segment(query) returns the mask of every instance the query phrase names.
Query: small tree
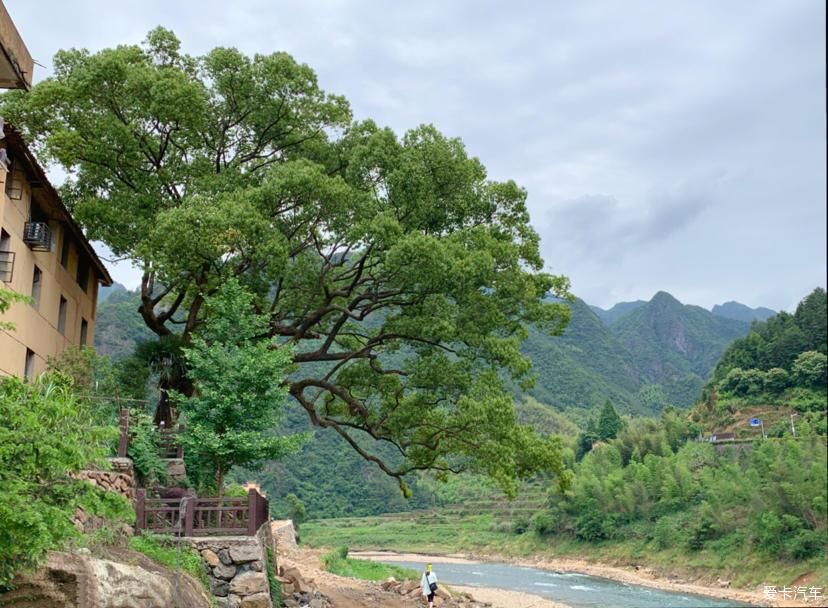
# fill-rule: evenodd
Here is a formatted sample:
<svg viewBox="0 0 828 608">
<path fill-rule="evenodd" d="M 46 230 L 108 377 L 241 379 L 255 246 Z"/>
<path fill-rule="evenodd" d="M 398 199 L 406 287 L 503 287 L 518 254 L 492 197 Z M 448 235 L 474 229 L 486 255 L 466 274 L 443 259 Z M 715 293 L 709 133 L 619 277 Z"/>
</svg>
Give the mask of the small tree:
<svg viewBox="0 0 828 608">
<path fill-rule="evenodd" d="M 607 400 L 601 411 L 598 422 L 597 433 L 600 439 L 605 441 L 616 437 L 619 431 L 623 428 L 624 424 L 622 420 L 614 408 L 609 400 Z"/>
<path fill-rule="evenodd" d="M 764 388 L 772 393 L 778 394 L 785 390 L 790 384 L 790 376 L 787 371 L 781 368 L 772 368 L 765 372 L 764 381 Z"/>
<path fill-rule="evenodd" d="M 189 376 L 196 388 L 195 396 L 187 398 L 177 395 L 187 429 L 183 437 L 189 473 L 200 487 L 215 485 L 219 495 L 223 495 L 225 476 L 233 466 L 255 467 L 260 461 L 279 459 L 298 448 L 304 436 L 282 437 L 273 433 L 281 416 L 286 395 L 284 380 L 291 364 L 292 350 L 286 346 L 277 346 L 267 337 L 267 318 L 254 312 L 252 296 L 235 280 L 230 280 L 212 296 L 205 298 L 208 316 L 191 347 L 184 349 L 184 356 L 189 366 Z"/>
<path fill-rule="evenodd" d="M 289 493 L 285 498 L 285 501 L 288 507 L 288 516 L 293 522 L 297 533 L 302 522 L 304 522 L 306 515 L 305 503 L 297 496 L 293 493 Z"/>
<path fill-rule="evenodd" d="M 825 354 L 815 351 L 807 351 L 800 354 L 793 363 L 792 370 L 793 375 L 798 385 L 809 387 L 824 387 L 828 376 L 828 359 Z"/>
</svg>

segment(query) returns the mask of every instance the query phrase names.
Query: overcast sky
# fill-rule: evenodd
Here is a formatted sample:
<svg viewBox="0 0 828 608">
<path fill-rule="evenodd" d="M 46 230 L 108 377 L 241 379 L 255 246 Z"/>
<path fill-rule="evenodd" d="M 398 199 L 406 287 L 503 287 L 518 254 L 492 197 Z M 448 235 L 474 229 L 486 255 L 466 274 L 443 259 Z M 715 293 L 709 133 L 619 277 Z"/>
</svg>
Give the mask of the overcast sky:
<svg viewBox="0 0 828 608">
<path fill-rule="evenodd" d="M 323 89 L 347 96 L 357 118 L 372 118 L 401 132 L 422 123 L 434 123 L 446 134 L 462 138 L 471 154 L 480 157 L 493 179 L 514 179 L 528 189 L 532 222 L 540 234 L 548 270 L 570 276 L 575 294 L 596 305 L 649 297 L 664 289 L 684 302 L 707 306 L 733 299 L 755 306 L 788 309 L 826 278 L 826 217 L 825 8 L 821 0 L 532 1 L 256 0 L 71 0 L 4 0 L 36 61 L 35 80 L 48 76 L 54 51 L 69 47 L 99 48 L 141 41 L 156 24 L 175 30 L 188 53 L 200 54 L 215 46 L 234 46 L 250 54 L 284 50 L 316 69 Z M 123 265 L 114 270 L 115 279 L 134 288 L 139 275 Z"/>
</svg>

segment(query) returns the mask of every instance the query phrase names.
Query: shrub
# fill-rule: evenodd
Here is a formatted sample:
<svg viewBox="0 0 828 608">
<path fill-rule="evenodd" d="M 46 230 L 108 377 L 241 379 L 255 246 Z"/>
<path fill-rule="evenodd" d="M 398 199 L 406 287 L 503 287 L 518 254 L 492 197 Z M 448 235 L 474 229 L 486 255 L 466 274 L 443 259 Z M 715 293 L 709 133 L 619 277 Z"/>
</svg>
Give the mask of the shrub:
<svg viewBox="0 0 828 608">
<path fill-rule="evenodd" d="M 614 524 L 614 520 L 595 508 L 588 508 L 577 518 L 575 528 L 577 537 L 586 541 L 597 541 L 607 539 L 611 534 Z"/>
<path fill-rule="evenodd" d="M 79 535 L 71 520 L 78 506 L 84 505 L 94 515 L 100 510 L 124 514 L 129 507 L 123 499 L 97 498 L 103 492 L 86 482 L 73 479 L 72 474 L 94 463 L 101 462 L 117 432 L 117 428 L 100 425 L 91 406 L 75 397 L 71 390 L 71 381 L 63 373 L 43 374 L 34 384 L 12 377 L 0 379 L 0 515 L 0 588 L 7 587 L 17 571 L 36 566 L 48 551 L 59 547 L 68 540 Z"/>
<path fill-rule="evenodd" d="M 651 539 L 659 550 L 663 550 L 673 548 L 687 543 L 682 532 L 683 528 L 682 521 L 675 517 L 661 517 L 652 528 Z"/>
<path fill-rule="evenodd" d="M 556 530 L 556 522 L 550 511 L 539 511 L 532 516 L 531 523 L 532 530 L 539 536 L 545 536 L 553 534 Z"/>
<path fill-rule="evenodd" d="M 530 528 L 531 524 L 530 520 L 524 516 L 518 516 L 512 523 L 512 530 L 514 534 L 523 534 L 527 532 Z"/>
</svg>

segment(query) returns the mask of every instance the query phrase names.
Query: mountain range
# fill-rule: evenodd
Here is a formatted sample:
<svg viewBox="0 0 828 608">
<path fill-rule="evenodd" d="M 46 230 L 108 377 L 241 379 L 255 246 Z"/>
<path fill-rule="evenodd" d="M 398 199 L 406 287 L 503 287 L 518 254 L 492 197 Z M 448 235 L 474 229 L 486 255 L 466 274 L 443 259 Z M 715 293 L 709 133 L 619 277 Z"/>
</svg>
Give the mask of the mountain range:
<svg viewBox="0 0 828 608">
<path fill-rule="evenodd" d="M 514 388 L 520 419 L 544 432 L 566 432 L 573 435 L 609 399 L 622 414 L 653 415 L 668 405 L 689 406 L 699 397 L 702 387 L 728 343 L 750 331 L 749 317 L 768 309 L 754 309 L 732 302 L 714 308 L 715 312 L 700 307 L 683 304 L 666 292 L 659 292 L 649 301 L 624 302 L 604 311 L 577 299 L 570 303 L 572 317 L 565 333 L 555 338 L 532 329 L 522 351 L 534 362 L 535 386 L 525 391 Z M 310 516 L 365 515 L 411 508 L 412 504 L 401 499 L 396 484 L 355 453 L 331 429 L 314 429 L 314 440 L 305 445 L 300 452 L 279 462 L 268 463 L 255 475 L 275 501 L 292 492 L 302 497 Z M 137 312 L 140 299 L 136 293 L 116 284 L 99 297 L 96 340 L 98 353 L 118 359 L 131 353 L 137 342 L 154 338 Z M 289 407 L 284 429 L 292 432 L 310 430 L 305 414 Z M 430 498 L 415 490 L 419 506 L 426 506 Z M 347 478 L 355 480 L 353 486 L 341 483 L 341 471 L 348 471 Z M 244 471 L 235 474 L 243 482 Z"/>
<path fill-rule="evenodd" d="M 622 412 L 653 415 L 668 404 L 683 407 L 691 405 L 727 345 L 734 339 L 747 334 L 751 321 L 765 318 L 774 312 L 764 308 L 754 309 L 734 301 L 715 306 L 712 311 L 696 306 L 683 304 L 666 292 L 657 292 L 650 301 L 622 302 L 605 311 L 577 299 L 571 303 L 572 319 L 562 337 L 552 337 L 532 329 L 523 347 L 524 352 L 533 362 L 537 379 L 533 388 L 521 393 L 558 410 L 571 410 L 575 417 L 602 405 L 608 398 Z M 118 358 L 131 353 L 136 343 L 153 337 L 138 313 L 139 295 L 116 283 L 100 295 L 95 346 L 100 354 Z"/>
</svg>

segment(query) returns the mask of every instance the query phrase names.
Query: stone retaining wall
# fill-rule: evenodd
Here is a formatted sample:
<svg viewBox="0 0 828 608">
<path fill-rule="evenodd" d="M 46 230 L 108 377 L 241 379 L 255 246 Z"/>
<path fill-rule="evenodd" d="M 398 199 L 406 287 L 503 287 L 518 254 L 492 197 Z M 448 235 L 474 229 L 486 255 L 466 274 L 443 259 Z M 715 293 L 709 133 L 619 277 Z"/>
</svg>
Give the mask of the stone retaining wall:
<svg viewBox="0 0 828 608">
<path fill-rule="evenodd" d="M 105 490 L 120 494 L 132 502 L 135 496 L 135 478 L 134 471 L 131 459 L 125 458 L 111 458 L 109 461 L 111 466 L 111 470 L 84 470 L 77 473 L 76 478 L 85 480 Z"/>
<path fill-rule="evenodd" d="M 261 528 L 256 536 L 248 537 L 192 537 L 183 539 L 199 551 L 209 571 L 210 588 L 217 601 L 218 608 L 273 608 L 269 592 L 269 585 L 266 573 L 266 555 L 265 548 L 273 545 L 268 524 Z"/>
</svg>

